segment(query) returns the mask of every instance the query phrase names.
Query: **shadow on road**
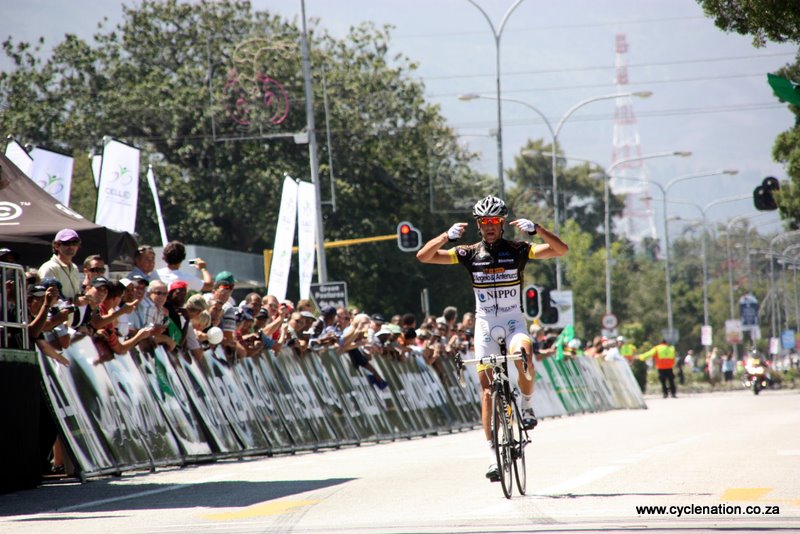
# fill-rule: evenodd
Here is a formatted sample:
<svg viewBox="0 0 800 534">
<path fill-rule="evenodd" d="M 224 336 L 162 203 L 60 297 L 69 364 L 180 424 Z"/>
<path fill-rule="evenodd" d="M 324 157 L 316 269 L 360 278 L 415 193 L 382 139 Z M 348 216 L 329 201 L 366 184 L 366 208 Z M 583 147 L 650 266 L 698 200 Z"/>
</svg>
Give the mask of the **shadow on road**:
<svg viewBox="0 0 800 534">
<path fill-rule="evenodd" d="M 31 490 L 0 496 L 0 517 L 15 515 L 25 515 L 64 511 L 94 512 L 204 507 L 213 508 L 244 507 L 265 501 L 273 500 L 313 490 L 325 488 L 349 482 L 351 478 L 320 480 L 278 481 L 253 482 L 243 481 L 227 481 L 185 484 L 128 484 L 122 485 L 111 480 L 95 481 L 87 484 L 70 486 L 46 486 Z M 43 520 L 38 516 L 37 521 Z"/>
</svg>

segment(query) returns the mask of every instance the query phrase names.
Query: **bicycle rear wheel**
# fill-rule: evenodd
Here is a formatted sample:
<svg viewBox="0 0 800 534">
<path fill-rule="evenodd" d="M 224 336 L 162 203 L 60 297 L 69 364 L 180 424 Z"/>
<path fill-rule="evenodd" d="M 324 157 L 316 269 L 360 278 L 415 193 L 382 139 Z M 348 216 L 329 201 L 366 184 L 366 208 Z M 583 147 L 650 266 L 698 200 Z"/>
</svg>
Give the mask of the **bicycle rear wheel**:
<svg viewBox="0 0 800 534">
<path fill-rule="evenodd" d="M 506 408 L 501 393 L 495 391 L 492 396 L 492 438 L 497 460 L 497 465 L 500 475 L 500 480 L 503 492 L 506 498 L 510 499 L 512 494 L 512 468 L 513 463 L 512 454 L 512 440 L 510 424 L 506 412 Z"/>
<path fill-rule="evenodd" d="M 522 416 L 518 403 L 514 400 L 514 422 L 512 426 L 513 460 L 514 473 L 518 490 L 521 496 L 526 494 L 526 483 L 527 477 L 526 472 L 525 447 L 528 441 L 526 432 L 523 427 Z"/>
</svg>

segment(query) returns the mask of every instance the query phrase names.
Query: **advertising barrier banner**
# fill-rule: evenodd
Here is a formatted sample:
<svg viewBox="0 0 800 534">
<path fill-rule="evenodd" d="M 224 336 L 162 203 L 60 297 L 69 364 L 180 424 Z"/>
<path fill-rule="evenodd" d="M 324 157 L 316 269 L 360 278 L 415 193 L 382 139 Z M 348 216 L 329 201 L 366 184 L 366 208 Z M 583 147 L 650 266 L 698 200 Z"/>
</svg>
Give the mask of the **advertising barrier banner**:
<svg viewBox="0 0 800 534">
<path fill-rule="evenodd" d="M 371 362 L 389 385 L 382 389 L 371 383 L 362 367 L 355 367 L 349 357 L 329 350 L 298 355 L 286 348 L 278 356 L 268 351 L 255 358 L 228 361 L 220 349 L 206 351 L 202 359 L 194 360 L 182 352 L 171 354 L 160 348 L 133 351 L 102 364 L 91 338 L 76 339 L 64 353 L 71 363 L 68 367 L 38 355 L 46 391 L 65 440 L 65 444 L 82 478 L 137 469 L 245 455 L 308 450 L 440 433 L 480 426 L 480 389 L 476 372 L 464 372 L 465 388 L 461 388 L 453 363 L 445 359 L 437 366 L 429 365 L 419 353 L 404 358 L 377 356 Z M 533 406 L 539 417 L 622 408 L 646 408 L 627 362 L 609 362 L 580 358 L 574 360 L 534 362 L 537 378 Z"/>
</svg>

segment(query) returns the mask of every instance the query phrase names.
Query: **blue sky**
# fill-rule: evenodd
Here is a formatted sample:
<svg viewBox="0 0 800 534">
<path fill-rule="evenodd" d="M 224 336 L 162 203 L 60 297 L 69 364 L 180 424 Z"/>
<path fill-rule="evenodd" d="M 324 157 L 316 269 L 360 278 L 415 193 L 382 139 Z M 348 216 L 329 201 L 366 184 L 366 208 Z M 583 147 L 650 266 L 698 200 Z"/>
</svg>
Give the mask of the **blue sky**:
<svg viewBox="0 0 800 534">
<path fill-rule="evenodd" d="M 749 37 L 722 33 L 693 0 L 598 0 L 525 0 L 509 18 L 501 43 L 503 97 L 520 99 L 539 109 L 554 124 L 574 104 L 586 98 L 614 93 L 614 34 L 625 33 L 630 47 L 628 55 L 630 90 L 654 92 L 652 98 L 634 101 L 642 153 L 691 149 L 694 157 L 656 159 L 646 165 L 651 179 L 665 184 L 674 177 L 726 168 L 739 169 L 737 177 L 707 178 L 677 184 L 670 192 L 669 199 L 705 205 L 719 198 L 749 194 L 767 174 L 785 178 L 783 168 L 771 160 L 771 147 L 776 135 L 792 126 L 793 115 L 773 97 L 765 76 L 793 59 L 797 47 L 789 45 L 770 45 L 759 50 L 752 47 Z M 424 81 L 429 100 L 437 103 L 466 146 L 482 155 L 476 167 L 496 175 L 496 140 L 488 134 L 496 128 L 496 106 L 494 100 L 458 101 L 458 93 L 495 93 L 495 44 L 488 25 L 478 10 L 464 0 L 306 0 L 307 16 L 318 19 L 317 24 L 338 36 L 345 35 L 349 27 L 366 20 L 394 25 L 392 49 L 420 63 L 416 75 Z M 88 39 L 104 16 L 112 22 L 121 19 L 121 1 L 0 0 L 0 36 L 30 41 L 42 34 L 50 46 L 69 32 Z M 587 104 L 565 123 L 559 142 L 567 156 L 590 159 L 608 166 L 611 162 L 614 100 Z M 508 102 L 503 107 L 504 158 L 507 169 L 527 138 L 549 138 L 546 128 L 532 111 Z M 288 18 L 300 17 L 300 0 L 253 0 L 253 7 L 277 12 Z M 722 221 L 734 216 L 754 212 L 750 200 L 712 207 L 709 218 Z M 513 0 L 478 0 L 496 25 Z M 695 217 L 692 207 L 670 202 L 669 216 Z M 756 220 L 767 232 L 777 229 L 775 214 Z M 662 218 L 656 204 L 656 223 Z"/>
</svg>

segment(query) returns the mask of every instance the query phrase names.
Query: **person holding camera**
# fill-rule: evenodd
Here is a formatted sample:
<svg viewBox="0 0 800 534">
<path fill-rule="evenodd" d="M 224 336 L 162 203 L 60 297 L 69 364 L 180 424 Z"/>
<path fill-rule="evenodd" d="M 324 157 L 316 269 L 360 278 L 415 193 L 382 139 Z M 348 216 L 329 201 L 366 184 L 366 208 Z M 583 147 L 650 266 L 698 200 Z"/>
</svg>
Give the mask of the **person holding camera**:
<svg viewBox="0 0 800 534">
<path fill-rule="evenodd" d="M 110 319 L 108 323 L 97 329 L 93 337 L 95 345 L 98 349 L 98 359 L 95 363 L 109 361 L 119 354 L 124 354 L 144 340 L 153 336 L 156 332 L 156 327 L 152 325 L 139 329 L 134 335 L 127 339 L 121 338 L 117 330 L 117 317 L 125 286 L 119 282 L 113 282 L 107 285 L 106 297 L 99 305 L 100 313 Z"/>
<path fill-rule="evenodd" d="M 196 258 L 189 261 L 189 265 L 195 266 L 201 273 L 203 278 L 201 279 L 190 273 L 181 270 L 182 263 L 186 258 L 186 252 L 184 244 L 179 241 L 171 241 L 163 248 L 162 259 L 167 265 L 157 270 L 156 272 L 160 280 L 169 286 L 173 281 L 180 280 L 187 282 L 189 291 L 202 292 L 211 291 L 214 286 L 214 281 L 205 261 L 200 258 Z"/>
<path fill-rule="evenodd" d="M 372 355 L 374 351 L 375 347 L 370 339 L 371 329 L 370 325 L 371 319 L 367 314 L 361 313 L 352 318 L 349 326 L 343 330 L 341 344 L 337 351 L 340 354 L 347 353 L 355 370 L 362 366 L 368 373 L 367 378 L 368 382 L 379 389 L 385 389 L 388 385 L 371 363 Z"/>
</svg>

